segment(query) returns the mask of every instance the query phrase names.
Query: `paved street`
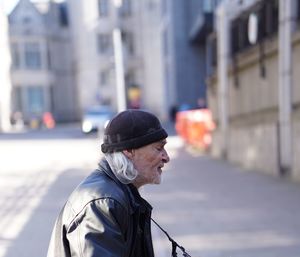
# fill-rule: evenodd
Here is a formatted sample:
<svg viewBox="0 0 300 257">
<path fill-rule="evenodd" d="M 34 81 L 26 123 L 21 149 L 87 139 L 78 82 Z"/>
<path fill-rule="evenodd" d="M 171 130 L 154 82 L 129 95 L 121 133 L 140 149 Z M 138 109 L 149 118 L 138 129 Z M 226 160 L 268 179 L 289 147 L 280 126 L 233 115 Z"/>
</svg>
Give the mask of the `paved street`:
<svg viewBox="0 0 300 257">
<path fill-rule="evenodd" d="M 0 154 L 1 158 L 0 173 L 0 214 L 1 218 L 0 223 L 0 257 L 7 257 L 41 257 L 46 255 L 49 239 L 54 220 L 57 215 L 67 196 L 83 177 L 87 175 L 89 171 L 93 169 L 99 158 L 99 146 L 98 142 L 94 136 L 82 136 L 79 129 L 69 128 L 63 128 L 52 131 L 38 131 L 21 134 L 0 135 Z"/>
<path fill-rule="evenodd" d="M 252 172 L 247 172 L 220 161 L 216 161 L 210 158 L 180 149 L 164 174 L 164 182 L 162 186 L 146 188 L 147 197 L 154 207 L 154 217 L 175 239 L 180 244 L 184 246 L 193 257 L 300 257 L 300 185 Z M 170 244 L 165 240 L 164 245 Z"/>
<path fill-rule="evenodd" d="M 244 171 L 225 162 L 212 159 L 184 146 L 179 138 L 170 136 L 168 148 L 172 161 L 165 168 L 162 186 L 146 186 L 141 192 L 154 207 L 153 218 L 170 233 L 179 244 L 183 245 L 193 257 L 300 257 L 300 185 L 260 174 L 255 172 Z M 0 135 L 0 154 L 1 158 L 0 173 L 0 257 L 45 257 L 52 227 L 59 210 L 75 185 L 94 168 L 99 158 L 100 146 L 96 136 L 83 136 L 77 128 L 59 128 L 50 133 L 43 131 L 20 135 Z M 170 256 L 171 246 L 164 236 L 154 227 L 153 232 L 157 257 Z"/>
</svg>

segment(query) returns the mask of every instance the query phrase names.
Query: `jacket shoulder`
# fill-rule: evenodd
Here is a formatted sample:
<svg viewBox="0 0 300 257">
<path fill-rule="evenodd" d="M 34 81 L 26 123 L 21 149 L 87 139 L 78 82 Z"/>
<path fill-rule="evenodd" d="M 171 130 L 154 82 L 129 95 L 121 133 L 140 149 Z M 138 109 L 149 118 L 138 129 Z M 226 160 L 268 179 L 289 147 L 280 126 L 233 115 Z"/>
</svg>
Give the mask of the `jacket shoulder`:
<svg viewBox="0 0 300 257">
<path fill-rule="evenodd" d="M 129 200 L 127 195 L 125 191 L 112 179 L 103 172 L 97 170 L 93 172 L 93 173 L 80 183 L 70 196 L 67 203 L 67 206 L 72 209 L 73 215 L 76 215 L 83 210 L 85 206 L 91 202 L 96 201 L 107 199 L 118 202 L 121 206 L 128 210 L 129 206 Z"/>
</svg>

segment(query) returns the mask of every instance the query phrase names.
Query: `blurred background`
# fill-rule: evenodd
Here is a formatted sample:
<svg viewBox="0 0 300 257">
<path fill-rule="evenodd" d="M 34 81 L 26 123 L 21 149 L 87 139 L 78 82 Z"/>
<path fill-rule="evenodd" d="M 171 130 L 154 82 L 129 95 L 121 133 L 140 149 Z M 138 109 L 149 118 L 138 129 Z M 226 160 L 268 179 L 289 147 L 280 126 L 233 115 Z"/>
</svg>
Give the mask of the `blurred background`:
<svg viewBox="0 0 300 257">
<path fill-rule="evenodd" d="M 90 170 L 100 154 L 99 139 L 108 120 L 117 112 L 129 108 L 150 110 L 160 118 L 175 141 L 171 146 L 173 154 L 183 145 L 198 153 L 230 163 L 246 170 L 254 170 L 261 174 L 298 184 L 300 179 L 300 112 L 300 0 L 93 0 L 33 0 L 0 0 L 0 152 L 1 156 L 0 171 L 3 203 L 8 198 L 6 187 L 13 191 L 28 180 L 22 172 L 27 169 L 34 177 L 43 169 L 57 169 L 43 183 L 49 187 L 64 169 Z M 21 180 L 15 185 L 15 177 Z M 79 173 L 78 178 L 87 173 Z M 18 197 L 10 193 L 9 197 Z"/>
</svg>

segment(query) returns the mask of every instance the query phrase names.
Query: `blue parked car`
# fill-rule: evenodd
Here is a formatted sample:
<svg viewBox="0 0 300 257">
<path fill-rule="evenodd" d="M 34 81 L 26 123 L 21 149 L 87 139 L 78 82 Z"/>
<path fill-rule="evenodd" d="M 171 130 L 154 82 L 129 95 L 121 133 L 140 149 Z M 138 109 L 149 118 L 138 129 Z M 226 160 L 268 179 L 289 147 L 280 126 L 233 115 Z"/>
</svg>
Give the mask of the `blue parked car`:
<svg viewBox="0 0 300 257">
<path fill-rule="evenodd" d="M 111 109 L 109 106 L 92 106 L 87 109 L 84 114 L 82 120 L 82 124 L 81 128 L 83 133 L 97 132 L 102 132 L 109 121 L 114 115 L 115 114 Z"/>
</svg>

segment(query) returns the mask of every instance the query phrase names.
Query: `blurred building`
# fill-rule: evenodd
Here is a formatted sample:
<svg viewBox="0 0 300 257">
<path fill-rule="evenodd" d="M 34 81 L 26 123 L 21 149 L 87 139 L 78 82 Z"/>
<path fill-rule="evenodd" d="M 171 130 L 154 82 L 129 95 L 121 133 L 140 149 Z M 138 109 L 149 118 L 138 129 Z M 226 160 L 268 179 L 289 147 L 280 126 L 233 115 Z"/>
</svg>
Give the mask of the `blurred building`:
<svg viewBox="0 0 300 257">
<path fill-rule="evenodd" d="M 249 169 L 259 170 L 274 175 L 287 175 L 294 179 L 300 180 L 300 163 L 299 159 L 300 151 L 299 143 L 300 139 L 300 89 L 298 81 L 300 80 L 300 22 L 300 0 L 294 0 L 228 1 L 224 0 L 216 12 L 216 29 L 214 35 L 217 41 L 218 52 L 215 69 L 207 79 L 209 83 L 208 90 L 209 106 L 212 111 L 217 127 L 213 135 L 212 155 L 226 158 Z"/>
<path fill-rule="evenodd" d="M 113 32 L 117 27 L 121 30 L 124 62 L 124 72 L 126 92 L 132 87 L 143 90 L 144 79 L 143 72 L 141 30 L 141 1 L 123 0 L 121 9 L 117 9 L 112 0 L 91 0 L 87 1 L 79 0 L 70 0 L 69 3 L 74 52 L 73 59 L 75 67 L 79 101 L 79 106 L 82 111 L 89 106 L 96 105 L 110 105 L 117 110 L 117 99 L 115 66 L 113 40 Z M 127 105 L 131 108 L 130 104 L 127 93 Z"/>
<path fill-rule="evenodd" d="M 27 0 L 21 0 L 10 15 L 10 29 L 13 64 L 13 112 L 21 111 L 27 119 L 42 112 L 49 111 L 53 112 L 59 121 L 78 119 L 86 107 L 97 105 L 110 105 L 117 111 L 118 95 L 115 64 L 115 54 L 113 34 L 116 28 L 121 30 L 126 104 L 128 108 L 148 108 L 165 120 L 169 118 L 170 111 L 206 107 L 206 37 L 212 29 L 212 12 L 219 1 L 200 1 L 196 0 L 186 1 L 154 0 L 141 1 L 125 0 L 121 1 L 115 0 L 72 0 L 63 4 L 47 3 L 34 4 Z M 115 7 L 118 2 L 122 4 L 120 8 Z M 66 3 L 69 11 L 67 14 Z"/>
<path fill-rule="evenodd" d="M 140 27 L 143 47 L 142 49 L 142 53 L 144 72 L 144 76 L 142 96 L 144 106 L 150 109 L 157 114 L 164 120 L 168 119 L 169 99 L 169 94 L 164 82 L 165 73 L 164 75 L 163 64 L 164 60 L 163 55 L 163 42 L 162 38 L 163 34 L 162 18 L 163 20 L 162 11 L 162 5 L 161 0 L 152 0 L 150 1 L 141 1 L 141 18 Z"/>
<path fill-rule="evenodd" d="M 141 8 L 143 15 L 140 23 L 142 34 L 144 78 L 143 99 L 145 106 L 159 113 L 165 120 L 177 110 L 184 109 L 202 108 L 207 106 L 206 97 L 206 37 L 212 30 L 212 18 L 214 9 L 220 1 L 204 1 L 192 0 L 188 1 L 154 0 L 142 1 Z"/>
<path fill-rule="evenodd" d="M 6 131 L 10 129 L 10 116 L 11 94 L 11 87 L 10 70 L 11 60 L 9 52 L 8 26 L 7 16 L 3 13 L 3 9 L 0 7 L 0 54 L 1 58 L 0 61 L 0 82 L 1 80 L 0 89 L 0 131 Z"/>
<path fill-rule="evenodd" d="M 33 3 L 28 0 L 20 0 L 9 16 L 9 25 L 10 41 L 12 60 L 12 72 L 11 72 L 13 88 L 12 95 L 12 113 L 18 112 L 22 114 L 25 121 L 40 118 L 44 112 L 52 112 L 57 121 L 71 121 L 78 119 L 78 115 L 75 82 L 71 56 L 72 52 L 69 24 L 66 6 L 64 3 L 43 2 L 39 3 Z"/>
<path fill-rule="evenodd" d="M 200 1 L 196 0 L 186 1 L 179 1 L 161 0 L 162 8 L 161 36 L 163 44 L 163 50 L 162 57 L 163 63 L 164 85 L 166 92 L 166 100 L 169 108 L 175 107 L 179 109 L 206 107 L 206 93 L 205 74 L 206 52 L 205 44 L 202 44 L 203 39 L 198 35 L 200 23 L 205 19 L 205 13 L 207 5 L 213 1 Z"/>
<path fill-rule="evenodd" d="M 127 107 L 140 107 L 149 109 L 164 119 L 168 118 L 169 111 L 173 108 L 193 108 L 206 107 L 205 65 L 206 47 L 198 43 L 198 37 L 193 30 L 198 18 L 205 15 L 206 9 L 211 7 L 213 1 L 200 1 L 196 0 L 188 1 L 153 0 L 142 1 L 122 0 L 122 8 L 118 11 L 112 0 L 93 0 L 87 1 L 75 0 L 69 2 L 74 48 L 74 61 L 80 106 L 82 110 L 91 105 L 110 105 L 117 109 L 115 65 L 114 60 L 113 31 L 119 25 L 122 33 Z M 139 96 L 139 102 L 132 98 L 131 95 Z"/>
</svg>

